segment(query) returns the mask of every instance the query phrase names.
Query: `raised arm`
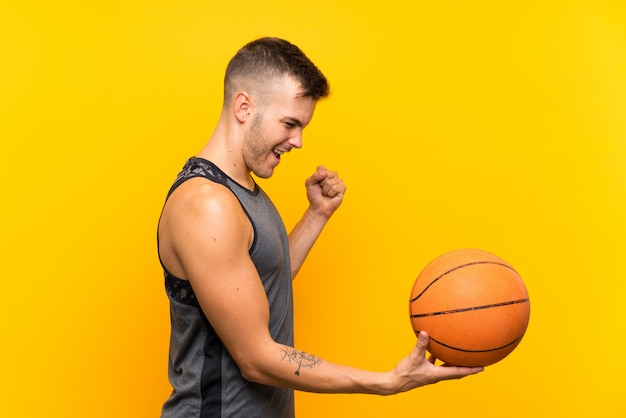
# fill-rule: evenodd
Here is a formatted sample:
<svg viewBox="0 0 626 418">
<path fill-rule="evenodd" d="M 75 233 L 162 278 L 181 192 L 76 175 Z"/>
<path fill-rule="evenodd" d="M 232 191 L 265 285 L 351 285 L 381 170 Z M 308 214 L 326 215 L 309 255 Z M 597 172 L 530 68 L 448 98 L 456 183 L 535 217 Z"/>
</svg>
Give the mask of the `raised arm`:
<svg viewBox="0 0 626 418">
<path fill-rule="evenodd" d="M 173 194 L 164 210 L 160 231 L 162 255 L 169 270 L 183 279 L 189 280 L 205 315 L 238 365 L 245 379 L 263 384 L 315 392 L 338 393 L 368 393 L 384 395 L 396 393 L 441 380 L 458 378 L 481 370 L 477 368 L 436 367 L 425 359 L 425 352 L 429 337 L 422 333 L 414 350 L 391 371 L 382 373 L 362 370 L 325 361 L 316 356 L 275 342 L 268 331 L 269 306 L 261 281 L 248 254 L 253 232 L 250 224 L 234 196 L 220 186 L 207 183 L 201 185 L 191 179 Z"/>
<path fill-rule="evenodd" d="M 306 188 L 309 205 L 303 216 L 293 229 L 289 235 L 289 241 L 292 278 L 295 278 L 303 263 L 327 222 L 341 204 L 346 190 L 346 186 L 336 172 L 328 170 L 323 166 L 318 166 L 316 172 L 305 181 Z"/>
</svg>

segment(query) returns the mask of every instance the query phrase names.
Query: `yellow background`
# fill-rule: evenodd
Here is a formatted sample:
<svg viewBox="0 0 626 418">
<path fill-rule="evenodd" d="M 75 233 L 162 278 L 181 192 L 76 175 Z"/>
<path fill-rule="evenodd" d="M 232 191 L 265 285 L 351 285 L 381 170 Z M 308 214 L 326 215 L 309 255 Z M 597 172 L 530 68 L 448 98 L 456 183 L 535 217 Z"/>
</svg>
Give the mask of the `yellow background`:
<svg viewBox="0 0 626 418">
<path fill-rule="evenodd" d="M 442 383 L 394 397 L 297 394 L 298 417 L 440 417 L 625 416 L 625 262 L 626 248 L 626 8 L 622 0 L 522 1 L 343 1 L 339 0 L 251 2 L 154 1 L 62 2 L 26 0 L 0 3 L 0 168 L 3 181 L 0 219 L 2 268 L 0 417 L 156 417 L 169 390 L 166 373 L 169 325 L 168 307 L 156 254 L 155 227 L 166 190 L 186 158 L 197 152 L 211 133 L 220 107 L 222 73 L 229 58 L 247 41 L 263 35 L 282 36 L 298 44 L 329 77 L 334 91 L 330 99 L 319 104 L 302 150 L 286 155 L 272 180 L 259 182 L 273 197 L 290 228 L 305 208 L 304 180 L 320 162 L 340 172 L 348 186 L 346 200 L 308 260 L 295 285 L 297 347 L 333 361 L 376 370 L 390 370 L 415 344 L 408 318 L 408 296 L 415 277 L 428 261 L 445 251 L 466 246 L 486 249 L 507 259 L 524 277 L 532 300 L 531 323 L 523 342 L 507 359 L 466 380 Z"/>
</svg>

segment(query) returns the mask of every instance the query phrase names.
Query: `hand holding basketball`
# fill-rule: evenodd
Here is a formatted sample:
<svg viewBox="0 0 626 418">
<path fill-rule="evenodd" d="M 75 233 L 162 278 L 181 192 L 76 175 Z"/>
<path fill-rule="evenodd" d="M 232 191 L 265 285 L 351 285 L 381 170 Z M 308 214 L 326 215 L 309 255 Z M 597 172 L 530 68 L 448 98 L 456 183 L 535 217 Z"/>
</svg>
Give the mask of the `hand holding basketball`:
<svg viewBox="0 0 626 418">
<path fill-rule="evenodd" d="M 426 353 L 429 342 L 429 338 L 426 332 L 423 331 L 419 333 L 416 345 L 412 352 L 398 364 L 392 373 L 397 380 L 398 386 L 394 389 L 393 393 L 397 393 L 404 392 L 419 387 L 445 380 L 458 379 L 469 375 L 478 373 L 482 371 L 483 367 L 447 367 L 434 365 L 434 357 L 426 358 Z"/>
</svg>

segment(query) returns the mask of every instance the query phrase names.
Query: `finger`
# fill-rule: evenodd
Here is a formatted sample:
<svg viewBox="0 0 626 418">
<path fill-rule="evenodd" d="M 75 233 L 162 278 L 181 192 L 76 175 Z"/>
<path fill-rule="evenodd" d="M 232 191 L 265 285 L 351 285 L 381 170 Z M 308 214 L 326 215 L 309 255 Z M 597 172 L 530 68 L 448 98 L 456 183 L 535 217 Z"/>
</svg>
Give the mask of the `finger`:
<svg viewBox="0 0 626 418">
<path fill-rule="evenodd" d="M 328 182 L 332 180 L 337 178 L 337 173 L 326 169 L 321 170 L 320 171 L 318 167 L 319 178 L 321 179 L 320 184 L 323 186 Z"/>
<path fill-rule="evenodd" d="M 323 182 L 325 181 L 327 175 L 327 171 L 323 166 L 319 166 L 315 172 L 306 180 L 306 184 L 307 186 L 311 186 L 315 184 L 319 184 L 323 186 Z"/>
<path fill-rule="evenodd" d="M 320 183 L 324 194 L 329 196 L 332 197 L 338 193 L 339 192 L 339 188 L 337 187 L 341 181 L 341 180 L 336 177 L 329 177 L 329 176 Z"/>
<path fill-rule="evenodd" d="M 474 374 L 484 371 L 484 367 L 463 367 L 449 366 L 447 367 L 441 367 L 437 369 L 442 379 L 442 380 L 446 380 L 457 379 Z"/>
<path fill-rule="evenodd" d="M 334 189 L 335 194 L 343 189 L 343 182 L 341 178 L 339 178 L 338 173 L 330 171 L 326 171 L 326 176 L 320 183 L 323 189 L 326 194 L 330 194 Z"/>
<path fill-rule="evenodd" d="M 429 337 L 427 333 L 424 331 L 420 331 L 418 337 L 418 339 L 416 345 L 417 354 L 421 357 L 425 357 L 429 341 Z"/>
</svg>

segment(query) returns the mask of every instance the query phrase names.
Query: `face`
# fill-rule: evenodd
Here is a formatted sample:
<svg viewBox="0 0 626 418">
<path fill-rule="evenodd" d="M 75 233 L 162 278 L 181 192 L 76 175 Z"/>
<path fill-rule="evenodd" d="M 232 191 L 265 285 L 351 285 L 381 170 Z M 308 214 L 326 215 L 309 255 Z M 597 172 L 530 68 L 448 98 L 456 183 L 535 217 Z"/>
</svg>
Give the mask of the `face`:
<svg viewBox="0 0 626 418">
<path fill-rule="evenodd" d="M 291 78 L 286 78 L 274 88 L 262 109 L 257 109 L 254 113 L 249 127 L 245 133 L 243 151 L 244 161 L 248 169 L 260 178 L 269 178 L 285 154 L 293 149 L 302 147 L 302 132 L 311 120 L 315 109 L 316 101 L 309 97 L 300 97 L 300 84 Z"/>
</svg>

